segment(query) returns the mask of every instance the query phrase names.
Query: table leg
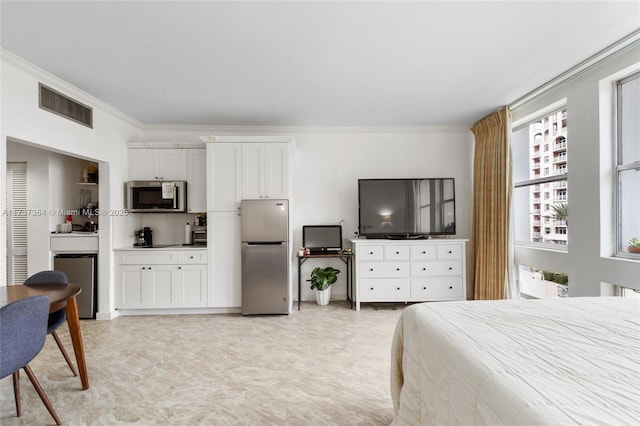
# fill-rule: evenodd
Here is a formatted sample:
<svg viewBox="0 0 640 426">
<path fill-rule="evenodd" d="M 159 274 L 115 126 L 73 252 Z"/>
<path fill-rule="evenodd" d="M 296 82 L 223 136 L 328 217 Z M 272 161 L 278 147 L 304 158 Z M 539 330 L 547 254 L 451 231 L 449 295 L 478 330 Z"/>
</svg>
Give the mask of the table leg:
<svg viewBox="0 0 640 426">
<path fill-rule="evenodd" d="M 69 299 L 65 310 L 67 318 L 67 321 L 74 350 L 82 385 L 82 389 L 85 390 L 89 388 L 89 384 L 83 344 L 80 326 L 78 309 L 76 297 L 74 296 Z"/>
<path fill-rule="evenodd" d="M 298 260 L 298 310 L 300 310 L 301 300 L 301 262 L 299 258 Z"/>
</svg>

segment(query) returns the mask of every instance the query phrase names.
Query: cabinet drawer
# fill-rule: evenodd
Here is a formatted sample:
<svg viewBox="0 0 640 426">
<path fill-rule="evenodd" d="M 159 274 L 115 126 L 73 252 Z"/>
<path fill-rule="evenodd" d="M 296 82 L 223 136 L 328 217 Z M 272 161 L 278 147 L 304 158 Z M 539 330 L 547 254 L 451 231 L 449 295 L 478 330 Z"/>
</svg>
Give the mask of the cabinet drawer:
<svg viewBox="0 0 640 426">
<path fill-rule="evenodd" d="M 409 246 L 384 246 L 384 260 L 409 260 Z"/>
<path fill-rule="evenodd" d="M 177 264 L 177 251 L 155 250 L 152 249 L 148 250 L 141 249 L 133 251 L 123 251 L 119 252 L 117 260 L 118 264 L 135 264 L 139 265 L 160 264 Z"/>
<path fill-rule="evenodd" d="M 440 245 L 437 247 L 438 255 L 438 259 L 461 259 L 462 255 L 462 246 L 455 244 L 451 244 L 449 245 Z"/>
<path fill-rule="evenodd" d="M 416 245 L 411 247 L 411 260 L 425 260 L 436 259 L 437 255 L 437 250 L 435 245 Z"/>
<path fill-rule="evenodd" d="M 178 264 L 207 264 L 207 251 L 203 250 L 190 250 L 186 251 L 178 251 Z"/>
<path fill-rule="evenodd" d="M 410 279 L 406 278 L 392 279 L 394 278 L 386 278 L 384 279 L 364 279 L 360 280 L 360 300 L 363 301 L 381 300 L 392 301 L 406 301 L 410 296 Z"/>
<path fill-rule="evenodd" d="M 359 271 L 362 278 L 376 278 L 399 277 L 410 277 L 410 262 L 361 262 Z"/>
<path fill-rule="evenodd" d="M 413 278 L 411 285 L 411 298 L 422 298 L 426 299 L 431 298 L 464 299 L 462 277 L 435 277 L 431 278 Z"/>
<path fill-rule="evenodd" d="M 463 274 L 461 261 L 419 261 L 412 263 L 411 274 L 413 277 L 428 276 L 432 276 L 449 275 L 454 276 L 458 275 L 462 276 Z"/>
<path fill-rule="evenodd" d="M 358 255 L 361 260 L 383 260 L 383 246 L 365 246 L 359 251 Z"/>
</svg>

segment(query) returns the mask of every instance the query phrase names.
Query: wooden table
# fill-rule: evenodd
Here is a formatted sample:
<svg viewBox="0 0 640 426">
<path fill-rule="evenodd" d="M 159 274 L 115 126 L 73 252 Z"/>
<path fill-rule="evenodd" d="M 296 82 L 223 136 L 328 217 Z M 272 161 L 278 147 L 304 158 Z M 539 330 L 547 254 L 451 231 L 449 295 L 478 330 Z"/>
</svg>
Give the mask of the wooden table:
<svg viewBox="0 0 640 426">
<path fill-rule="evenodd" d="M 70 284 L 48 283 L 47 284 L 27 285 L 22 284 L 5 286 L 0 286 L 0 306 L 29 297 L 39 295 L 45 295 L 49 297 L 50 303 L 50 314 L 64 308 L 70 333 L 83 390 L 89 389 L 89 384 L 80 324 L 76 296 L 82 291 L 78 285 Z"/>
</svg>

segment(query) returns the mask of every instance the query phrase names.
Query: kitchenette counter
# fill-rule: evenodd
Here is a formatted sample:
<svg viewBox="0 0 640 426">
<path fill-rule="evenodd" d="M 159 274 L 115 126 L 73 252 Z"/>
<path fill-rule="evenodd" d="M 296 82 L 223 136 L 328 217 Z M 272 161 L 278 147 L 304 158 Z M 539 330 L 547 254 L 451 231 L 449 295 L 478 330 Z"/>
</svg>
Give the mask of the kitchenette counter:
<svg viewBox="0 0 640 426">
<path fill-rule="evenodd" d="M 73 231 L 68 233 L 60 232 L 61 233 L 55 232 L 51 232 L 51 236 L 54 237 L 95 237 L 99 236 L 99 235 L 98 231 L 91 232 L 79 231 Z"/>
<path fill-rule="evenodd" d="M 194 245 L 172 244 L 158 244 L 151 246 L 128 246 L 116 248 L 115 247 L 114 251 L 132 251 L 154 250 L 152 251 L 161 250 L 168 250 L 172 251 L 179 250 L 177 251 L 186 250 L 206 250 L 208 246 L 204 245 Z"/>
</svg>

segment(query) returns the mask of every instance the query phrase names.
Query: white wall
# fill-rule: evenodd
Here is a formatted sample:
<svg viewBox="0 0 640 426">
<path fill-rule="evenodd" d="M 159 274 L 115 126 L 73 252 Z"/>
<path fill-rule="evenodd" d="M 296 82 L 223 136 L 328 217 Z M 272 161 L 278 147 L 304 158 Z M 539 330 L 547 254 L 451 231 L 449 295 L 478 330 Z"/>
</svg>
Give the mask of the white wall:
<svg viewBox="0 0 640 426">
<path fill-rule="evenodd" d="M 357 178 L 454 177 L 456 185 L 456 196 L 457 238 L 471 238 L 471 209 L 473 138 L 469 129 L 460 127 L 394 128 L 229 128 L 174 126 L 149 126 L 144 133 L 145 142 L 198 142 L 198 136 L 214 134 L 219 136 L 238 135 L 289 135 L 296 139 L 296 150 L 290 155 L 291 169 L 291 219 L 294 253 L 301 244 L 301 230 L 303 225 L 342 223 L 344 240 L 351 240 L 358 225 Z M 313 267 L 321 265 L 313 258 L 303 265 L 302 300 L 313 300 L 313 294 L 305 281 Z M 332 298 L 344 299 L 346 295 L 346 274 L 342 273 L 332 291 Z M 292 257 L 291 264 L 294 287 L 294 297 L 297 297 L 297 261 Z M 323 263 L 345 270 L 340 260 L 336 259 Z M 184 226 L 183 222 L 176 222 L 176 226 Z"/>
<path fill-rule="evenodd" d="M 516 246 L 516 264 L 525 265 L 569 274 L 569 296 L 597 296 L 608 293 L 608 286 L 601 293 L 601 284 L 605 283 L 640 289 L 640 262 L 613 257 L 615 233 L 613 222 L 612 176 L 614 172 L 612 152 L 614 144 L 611 122 L 613 115 L 609 112 L 602 113 L 600 108 L 612 103 L 611 78 L 624 69 L 629 73 L 640 68 L 640 46 L 636 46 L 620 52 L 571 80 L 533 99 L 513 111 L 513 121 L 527 116 L 563 98 L 567 98 L 568 139 L 568 188 L 570 223 L 568 230 L 568 249 L 567 253 Z"/>
<path fill-rule="evenodd" d="M 0 140 L 0 187 L 5 188 L 6 182 L 7 140 L 16 140 L 64 154 L 100 162 L 100 207 L 104 209 L 124 209 L 124 183 L 127 173 L 126 158 L 126 141 L 142 139 L 141 124 L 54 76 L 35 67 L 5 50 L 1 50 L 1 68 L 0 85 L 2 92 L 0 107 L 0 117 L 2 125 Z M 128 232 L 132 219 L 127 217 L 107 216 L 100 219 L 100 238 L 98 306 L 98 315 L 109 315 L 113 308 L 113 255 L 112 248 L 129 242 Z M 38 105 L 38 81 L 43 83 L 83 103 L 93 107 L 94 128 L 90 129 L 40 109 Z M 6 226 L 3 218 L 0 227 L 0 258 L 6 258 Z M 6 284 L 6 266 L 4 260 L 0 264 L 1 285 Z M 48 235 L 40 235 L 37 242 L 28 242 L 48 247 Z M 0 197 L 0 211 L 5 209 L 6 197 Z M 35 173 L 44 173 L 38 169 Z"/>
</svg>

